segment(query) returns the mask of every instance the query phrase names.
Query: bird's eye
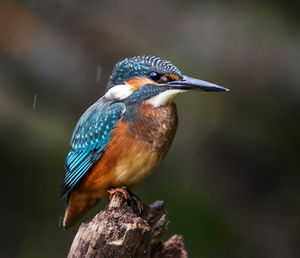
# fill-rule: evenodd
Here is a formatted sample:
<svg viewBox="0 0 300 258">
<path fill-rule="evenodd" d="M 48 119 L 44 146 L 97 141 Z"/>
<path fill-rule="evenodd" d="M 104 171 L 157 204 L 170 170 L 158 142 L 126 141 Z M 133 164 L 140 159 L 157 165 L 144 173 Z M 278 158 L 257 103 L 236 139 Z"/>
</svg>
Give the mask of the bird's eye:
<svg viewBox="0 0 300 258">
<path fill-rule="evenodd" d="M 153 81 L 157 81 L 160 80 L 161 76 L 162 75 L 156 72 L 150 72 L 149 76 Z"/>
</svg>

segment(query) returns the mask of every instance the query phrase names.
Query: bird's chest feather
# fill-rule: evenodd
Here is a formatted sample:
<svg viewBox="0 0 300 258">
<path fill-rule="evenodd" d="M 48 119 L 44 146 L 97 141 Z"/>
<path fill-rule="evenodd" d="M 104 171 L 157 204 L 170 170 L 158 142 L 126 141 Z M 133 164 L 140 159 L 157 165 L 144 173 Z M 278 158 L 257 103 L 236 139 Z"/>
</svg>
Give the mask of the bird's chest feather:
<svg viewBox="0 0 300 258">
<path fill-rule="evenodd" d="M 166 152 L 169 148 L 173 140 L 177 127 L 178 121 L 176 108 L 175 104 L 170 104 L 158 107 L 154 107 L 150 104 L 143 104 L 137 107 L 129 107 L 128 114 L 125 113 L 124 119 L 128 124 L 128 135 L 134 137 L 138 140 L 143 142 L 151 151 L 160 152 Z"/>
<path fill-rule="evenodd" d="M 126 115 L 121 123 L 126 131 L 126 136 L 118 130 L 115 132 L 122 138 L 126 149 L 120 150 L 120 153 L 116 168 L 116 179 L 121 185 L 125 185 L 129 187 L 134 187 L 152 172 L 152 171 L 162 160 L 166 154 L 173 140 L 177 126 L 177 117 L 176 106 L 172 104 L 155 108 L 150 105 L 140 105 L 135 115 L 131 109 L 130 111 L 130 116 Z M 125 136 L 124 139 L 121 135 Z"/>
</svg>

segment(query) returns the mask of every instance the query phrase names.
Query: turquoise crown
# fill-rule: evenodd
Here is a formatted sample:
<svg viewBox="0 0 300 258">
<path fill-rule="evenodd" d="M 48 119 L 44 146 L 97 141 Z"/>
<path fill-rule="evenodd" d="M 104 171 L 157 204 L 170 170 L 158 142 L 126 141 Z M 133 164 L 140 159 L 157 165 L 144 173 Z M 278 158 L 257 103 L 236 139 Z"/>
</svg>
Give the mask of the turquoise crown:
<svg viewBox="0 0 300 258">
<path fill-rule="evenodd" d="M 127 58 L 117 63 L 114 68 L 109 80 L 107 87 L 109 89 L 114 86 L 119 84 L 123 84 L 129 78 L 137 76 L 144 76 L 152 72 L 156 72 L 162 74 L 166 73 L 170 73 L 179 76 L 181 79 L 182 75 L 180 70 L 169 61 L 153 56 L 138 56 L 131 58 Z"/>
</svg>

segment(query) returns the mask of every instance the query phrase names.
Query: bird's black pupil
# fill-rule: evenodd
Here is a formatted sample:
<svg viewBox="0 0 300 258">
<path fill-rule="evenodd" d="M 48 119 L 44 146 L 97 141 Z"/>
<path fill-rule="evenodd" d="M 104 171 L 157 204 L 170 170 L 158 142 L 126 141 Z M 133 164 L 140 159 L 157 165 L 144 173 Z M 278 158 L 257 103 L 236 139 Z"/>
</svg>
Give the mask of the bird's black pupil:
<svg viewBox="0 0 300 258">
<path fill-rule="evenodd" d="M 161 75 L 160 74 L 155 72 L 151 72 L 149 75 L 152 80 L 157 81 L 161 78 Z"/>
</svg>

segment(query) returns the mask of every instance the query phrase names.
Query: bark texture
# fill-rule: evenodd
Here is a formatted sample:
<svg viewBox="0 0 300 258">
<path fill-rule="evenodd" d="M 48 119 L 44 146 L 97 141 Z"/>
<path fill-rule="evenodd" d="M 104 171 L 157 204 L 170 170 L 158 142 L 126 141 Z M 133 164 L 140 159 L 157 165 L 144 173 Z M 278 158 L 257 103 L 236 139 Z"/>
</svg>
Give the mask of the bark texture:
<svg viewBox="0 0 300 258">
<path fill-rule="evenodd" d="M 184 258 L 188 256 L 184 248 L 183 237 L 179 235 L 175 235 L 165 242 L 162 242 L 161 237 L 167 230 L 168 225 L 167 212 L 165 209 L 163 201 L 157 201 L 148 206 L 144 206 L 144 211 L 142 216 L 138 216 L 134 204 L 130 205 L 125 201 L 122 194 L 116 193 L 110 203 L 88 223 L 82 223 L 72 243 L 68 258 L 97 257 L 174 257 Z"/>
</svg>

